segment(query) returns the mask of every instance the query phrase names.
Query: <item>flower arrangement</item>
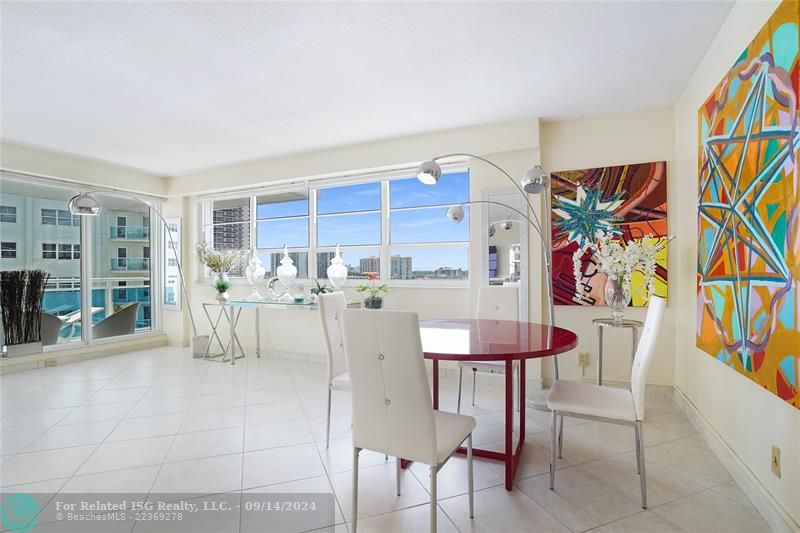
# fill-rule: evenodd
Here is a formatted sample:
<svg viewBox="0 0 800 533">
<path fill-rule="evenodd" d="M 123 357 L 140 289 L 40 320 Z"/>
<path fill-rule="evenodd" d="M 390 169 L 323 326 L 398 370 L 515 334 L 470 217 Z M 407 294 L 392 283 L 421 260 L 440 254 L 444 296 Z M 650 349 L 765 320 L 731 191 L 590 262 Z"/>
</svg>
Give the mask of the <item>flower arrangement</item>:
<svg viewBox="0 0 800 533">
<path fill-rule="evenodd" d="M 240 257 L 242 252 L 239 250 L 228 250 L 218 251 L 213 249 L 204 242 L 197 244 L 197 249 L 201 262 L 214 273 L 220 276 L 226 274 Z"/>
<path fill-rule="evenodd" d="M 593 256 L 597 263 L 599 271 L 606 274 L 612 279 L 621 283 L 626 287 L 630 287 L 632 273 L 637 270 L 643 274 L 648 298 L 655 293 L 655 275 L 657 255 L 675 237 L 654 237 L 648 234 L 645 239 L 626 241 L 614 238 L 613 234 L 606 232 L 598 232 L 596 243 L 590 246 L 593 252 Z M 576 279 L 580 279 L 580 258 L 577 253 L 573 257 L 573 267 L 575 271 Z"/>
<path fill-rule="evenodd" d="M 370 309 L 380 309 L 382 306 L 382 293 L 388 293 L 388 287 L 384 284 L 378 285 L 376 284 L 377 274 L 371 272 L 368 276 L 368 283 L 359 285 L 355 287 L 355 290 L 359 292 L 366 292 L 368 295 L 364 302 L 365 306 Z"/>
</svg>

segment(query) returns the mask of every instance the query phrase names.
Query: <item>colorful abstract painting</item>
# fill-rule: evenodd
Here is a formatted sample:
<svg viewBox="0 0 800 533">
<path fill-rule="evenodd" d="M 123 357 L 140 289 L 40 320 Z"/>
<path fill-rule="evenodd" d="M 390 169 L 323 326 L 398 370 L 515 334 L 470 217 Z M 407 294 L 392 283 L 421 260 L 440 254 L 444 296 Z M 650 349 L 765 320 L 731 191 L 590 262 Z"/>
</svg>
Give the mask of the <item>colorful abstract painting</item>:
<svg viewBox="0 0 800 533">
<path fill-rule="evenodd" d="M 556 172 L 551 174 L 552 267 L 553 285 L 556 304 L 565 305 L 605 306 L 603 291 L 607 278 L 606 274 L 599 272 L 589 245 L 595 243 L 598 232 L 612 233 L 615 238 L 626 242 L 667 237 L 667 182 L 666 161 Z M 655 277 L 655 295 L 667 297 L 667 250 L 662 250 L 657 257 Z M 644 277 L 640 272 L 634 272 L 631 278 L 632 306 L 644 306 L 647 300 L 647 289 Z"/>
<path fill-rule="evenodd" d="M 783 2 L 728 72 L 699 111 L 699 169 L 697 287 L 697 346 L 720 361 L 800 409 L 800 219 L 800 182 L 798 178 L 798 100 L 800 3 Z"/>
</svg>

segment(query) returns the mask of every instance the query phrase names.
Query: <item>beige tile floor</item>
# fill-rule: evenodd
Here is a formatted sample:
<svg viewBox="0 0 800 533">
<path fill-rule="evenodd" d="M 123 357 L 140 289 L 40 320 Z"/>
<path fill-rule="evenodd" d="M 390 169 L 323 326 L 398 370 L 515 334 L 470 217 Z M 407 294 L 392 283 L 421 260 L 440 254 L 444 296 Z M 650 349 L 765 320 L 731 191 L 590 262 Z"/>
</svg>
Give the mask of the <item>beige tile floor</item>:
<svg viewBox="0 0 800 533">
<path fill-rule="evenodd" d="M 334 494 L 337 506 L 332 531 L 347 532 L 351 515 L 352 448 L 350 443 L 349 394 L 334 392 L 331 446 L 325 449 L 325 371 L 324 364 L 272 357 L 248 358 L 235 366 L 192 360 L 187 350 L 161 348 L 0 377 L 1 400 L 0 437 L 0 484 L 4 491 L 55 492 L 181 492 L 210 494 L 228 492 L 328 492 Z M 768 531 L 768 526 L 671 400 L 649 401 L 645 430 L 650 509 L 641 510 L 632 429 L 577 420 L 566 420 L 563 460 L 559 464 L 555 492 L 548 489 L 549 415 L 528 409 L 526 445 L 514 491 L 503 490 L 503 464 L 486 460 L 475 460 L 475 520 L 468 519 L 464 458 L 456 455 L 439 474 L 439 531 L 460 531 L 745 532 Z M 424 465 L 414 465 L 402 475 L 402 496 L 396 496 L 393 458 L 365 451 L 360 458 L 360 531 L 426 531 L 428 524 L 429 479 Z M 498 385 L 479 383 L 476 407 L 464 400 L 465 412 L 478 418 L 475 445 L 502 450 L 503 395 Z M 455 410 L 456 383 L 442 380 L 441 408 Z M 218 525 L 219 531 L 239 532 L 241 525 L 236 521 Z M 43 524 L 39 529 L 57 532 L 53 524 Z"/>
</svg>

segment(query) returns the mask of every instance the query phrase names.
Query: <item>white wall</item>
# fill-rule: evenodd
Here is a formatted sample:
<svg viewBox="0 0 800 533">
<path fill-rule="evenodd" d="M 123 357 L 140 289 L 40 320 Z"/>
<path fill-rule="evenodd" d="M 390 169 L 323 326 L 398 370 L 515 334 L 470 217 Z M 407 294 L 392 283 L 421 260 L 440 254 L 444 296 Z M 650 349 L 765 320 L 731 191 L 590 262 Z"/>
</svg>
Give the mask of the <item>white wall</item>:
<svg viewBox="0 0 800 533">
<path fill-rule="evenodd" d="M 4 169 L 24 172 L 76 181 L 77 183 L 94 185 L 159 196 L 163 196 L 167 190 L 167 180 L 160 177 L 106 163 L 38 149 L 3 141 L 0 145 L 0 166 Z"/>
<path fill-rule="evenodd" d="M 777 6 L 777 1 L 755 3 L 741 2 L 736 4 L 692 77 L 675 107 L 675 162 L 670 178 L 675 186 L 670 189 L 671 229 L 678 235 L 672 250 L 675 260 L 670 262 L 670 275 L 674 289 L 671 294 L 673 306 L 679 310 L 675 315 L 675 384 L 774 499 L 796 522 L 800 523 L 800 411 L 695 347 L 696 267 L 697 239 L 696 212 L 698 153 L 698 109 Z M 770 471 L 771 445 L 782 448 L 782 478 L 778 479 Z"/>
<path fill-rule="evenodd" d="M 666 160 L 668 190 L 674 189 L 678 180 L 673 166 L 673 116 L 671 108 L 641 112 L 546 123 L 541 124 L 541 151 L 543 164 L 549 171 L 556 171 Z M 559 358 L 559 370 L 562 378 L 573 379 L 581 377 L 581 370 L 577 365 L 579 352 L 585 351 L 590 353 L 590 364 L 583 377 L 596 380 L 598 355 L 597 333 L 591 322 L 594 318 L 611 316 L 608 307 L 556 306 L 556 322 L 575 331 L 579 337 L 579 345 L 576 350 Z M 673 384 L 673 314 L 675 307 L 672 293 L 674 285 L 674 255 L 668 258 L 669 294 L 670 307 L 666 315 L 656 357 L 648 375 L 648 383 L 669 385 Z M 604 380 L 630 382 L 631 359 L 630 354 L 631 330 L 609 330 L 605 332 L 603 371 Z M 630 307 L 626 312 L 627 317 L 643 320 L 647 309 Z M 668 228 L 673 233 L 675 212 L 672 204 L 668 202 Z M 549 362 L 544 372 L 549 377 Z"/>
</svg>

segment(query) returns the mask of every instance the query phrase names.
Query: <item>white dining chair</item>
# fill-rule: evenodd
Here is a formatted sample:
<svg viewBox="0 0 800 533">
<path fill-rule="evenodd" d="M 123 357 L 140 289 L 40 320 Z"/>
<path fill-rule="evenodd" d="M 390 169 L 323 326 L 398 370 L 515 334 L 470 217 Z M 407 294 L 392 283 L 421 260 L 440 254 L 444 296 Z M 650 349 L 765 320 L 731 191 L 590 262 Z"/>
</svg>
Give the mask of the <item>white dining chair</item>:
<svg viewBox="0 0 800 533">
<path fill-rule="evenodd" d="M 477 318 L 494 320 L 519 321 L 519 292 L 516 286 L 486 286 L 479 288 L 477 306 Z M 488 361 L 482 362 L 462 361 L 458 363 L 459 369 L 459 378 L 457 410 L 460 414 L 462 391 L 463 372 L 464 368 L 471 369 L 473 373 L 472 386 L 472 405 L 475 406 L 476 392 L 476 378 L 478 372 L 494 374 L 505 374 L 506 365 L 505 361 Z M 519 366 L 519 361 L 513 361 L 512 372 L 517 374 Z"/>
<path fill-rule="evenodd" d="M 554 489 L 557 450 L 557 433 L 556 422 L 558 416 L 565 416 L 618 424 L 633 426 L 635 431 L 637 471 L 640 477 L 642 508 L 647 508 L 646 490 L 645 449 L 642 424 L 645 416 L 646 376 L 655 352 L 656 343 L 666 304 L 663 298 L 651 296 L 641 338 L 636 351 L 631 374 L 631 390 L 574 381 L 556 380 L 550 390 L 547 403 L 552 412 L 551 441 L 550 490 Z M 559 442 L 562 440 L 559 432 Z"/>
<path fill-rule="evenodd" d="M 437 474 L 463 442 L 467 441 L 467 478 L 470 519 L 474 517 L 473 494 L 472 432 L 476 425 L 474 417 L 434 410 L 422 350 L 418 318 L 415 313 L 397 311 L 346 309 L 343 323 L 344 345 L 352 389 L 353 490 L 352 525 L 351 532 L 356 533 L 358 513 L 358 468 L 359 452 L 364 449 L 385 453 L 396 457 L 397 493 L 400 494 L 401 458 L 430 465 L 430 532 L 436 532 L 437 504 Z"/>
<path fill-rule="evenodd" d="M 341 327 L 342 313 L 347 307 L 346 297 L 342 291 L 318 295 L 319 309 L 327 354 L 327 413 L 326 436 L 326 448 L 329 448 L 331 419 L 332 391 L 350 391 L 350 384 L 342 340 L 342 332 Z"/>
</svg>

